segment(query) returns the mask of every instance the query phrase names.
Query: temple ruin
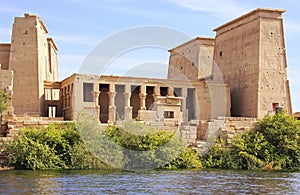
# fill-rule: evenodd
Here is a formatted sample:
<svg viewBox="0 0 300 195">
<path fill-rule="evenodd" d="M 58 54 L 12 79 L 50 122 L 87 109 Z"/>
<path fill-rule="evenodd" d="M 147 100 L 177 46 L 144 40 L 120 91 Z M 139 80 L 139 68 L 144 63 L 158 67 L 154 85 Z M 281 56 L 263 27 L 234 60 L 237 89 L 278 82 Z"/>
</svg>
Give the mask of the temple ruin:
<svg viewBox="0 0 300 195">
<path fill-rule="evenodd" d="M 206 136 L 202 129 L 207 129 L 211 122 L 224 120 L 228 117 L 260 118 L 273 113 L 280 108 L 285 108 L 289 114 L 292 114 L 292 108 L 286 68 L 287 68 L 283 21 L 282 16 L 285 10 L 259 8 L 214 29 L 217 35 L 213 38 L 198 37 L 169 50 L 170 54 L 168 74 L 168 79 L 125 77 L 120 76 L 88 75 L 76 73 L 60 81 L 58 79 L 58 72 L 57 47 L 53 39 L 47 37 L 48 29 L 38 15 L 25 14 L 21 17 L 15 17 L 13 25 L 11 43 L 0 44 L 0 88 L 10 95 L 9 107 L 4 116 L 19 117 L 61 118 L 61 120 L 73 120 L 77 112 L 83 111 L 96 116 L 101 124 L 117 124 L 121 121 L 132 120 L 143 121 L 145 124 L 175 130 L 182 126 L 186 129 L 195 126 L 192 130 L 181 130 L 189 133 L 189 142 Z M 7 123 L 2 119 L 2 132 L 8 129 Z"/>
</svg>

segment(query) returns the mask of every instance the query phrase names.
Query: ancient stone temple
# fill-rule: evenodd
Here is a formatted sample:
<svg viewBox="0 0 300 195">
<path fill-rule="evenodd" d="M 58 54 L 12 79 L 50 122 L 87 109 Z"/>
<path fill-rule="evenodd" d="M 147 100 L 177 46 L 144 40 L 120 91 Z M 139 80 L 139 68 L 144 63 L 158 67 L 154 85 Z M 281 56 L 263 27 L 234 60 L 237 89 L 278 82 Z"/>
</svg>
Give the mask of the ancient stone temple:
<svg viewBox="0 0 300 195">
<path fill-rule="evenodd" d="M 284 10 L 258 8 L 213 30 L 217 33 L 214 38 L 198 37 L 169 50 L 170 54 L 168 73 L 168 79 L 145 78 L 75 74 L 58 82 L 57 47 L 53 39 L 47 37 L 48 30 L 39 16 L 27 14 L 22 17 L 16 17 L 13 26 L 11 43 L 0 44 L 0 88 L 9 94 L 10 98 L 9 108 L 7 114 L 13 116 L 29 116 L 53 118 L 62 116 L 64 120 L 73 120 L 78 112 L 84 111 L 97 117 L 102 124 L 114 124 L 121 121 L 135 119 L 149 125 L 175 127 L 196 124 L 196 130 L 207 125 L 200 121 L 226 120 L 226 116 L 260 118 L 266 115 L 274 113 L 276 109 L 285 108 L 291 115 L 292 109 L 286 69 L 287 65 L 282 14 Z M 202 137 L 201 133 L 192 139 Z"/>
<path fill-rule="evenodd" d="M 59 100 L 59 92 L 60 88 L 55 92 L 47 89 L 44 82 L 49 82 L 58 81 L 58 71 L 57 48 L 52 38 L 47 38 L 48 31 L 45 25 L 39 17 L 35 15 L 25 14 L 24 17 L 16 17 L 13 25 L 11 43 L 9 44 L 0 44 L 0 63 L 2 64 L 1 73 L 6 72 L 11 72 L 13 82 L 5 86 L 1 89 L 5 89 L 11 88 L 12 92 L 11 95 L 12 105 L 14 109 L 14 114 L 19 115 L 23 115 L 25 114 L 37 116 L 45 116 L 48 112 L 48 108 L 47 101 L 55 99 Z M 57 103 L 56 106 L 60 107 Z"/>
<path fill-rule="evenodd" d="M 285 10 L 263 9 L 257 9 L 251 12 L 225 24 L 215 29 L 216 33 L 214 53 L 215 64 L 220 69 L 224 82 L 229 84 L 231 93 L 231 115 L 238 117 L 250 117 L 261 118 L 268 114 L 273 113 L 277 107 L 284 107 L 291 115 L 292 109 L 290 95 L 289 84 L 287 77 L 287 71 L 286 50 L 284 36 L 284 32 L 282 14 Z"/>
</svg>

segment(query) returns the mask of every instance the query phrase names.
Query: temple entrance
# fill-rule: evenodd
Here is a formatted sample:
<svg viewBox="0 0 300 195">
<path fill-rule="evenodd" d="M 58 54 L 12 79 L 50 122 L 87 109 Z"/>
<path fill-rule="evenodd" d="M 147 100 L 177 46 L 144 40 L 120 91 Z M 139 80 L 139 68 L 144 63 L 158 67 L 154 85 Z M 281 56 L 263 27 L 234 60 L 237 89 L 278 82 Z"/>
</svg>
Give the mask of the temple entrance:
<svg viewBox="0 0 300 195">
<path fill-rule="evenodd" d="M 130 105 L 132 108 L 132 118 L 134 119 L 138 117 L 138 112 L 140 108 L 140 96 L 139 98 L 140 90 L 140 86 L 131 86 L 131 90 Z"/>
<path fill-rule="evenodd" d="M 48 108 L 48 117 L 51 118 L 55 118 L 56 117 L 57 107 L 58 106 L 49 105 Z"/>
<path fill-rule="evenodd" d="M 106 123 L 108 122 L 109 106 L 109 94 L 108 96 L 109 88 L 109 84 L 101 84 L 99 85 L 100 91 L 99 99 L 100 109 L 100 122 L 102 123 Z"/>
<path fill-rule="evenodd" d="M 116 112 L 116 120 L 124 120 L 124 110 L 125 102 L 124 95 L 125 89 L 125 85 L 116 85 L 115 88 L 116 94 L 115 98 Z"/>
<path fill-rule="evenodd" d="M 188 119 L 189 121 L 195 119 L 195 89 L 193 88 L 188 88 L 187 91 L 187 102 L 186 107 L 188 110 Z"/>
<path fill-rule="evenodd" d="M 147 92 L 146 99 L 146 110 L 152 110 L 152 109 L 154 105 L 154 96 L 153 98 L 154 92 L 154 87 L 152 86 L 147 86 L 146 89 L 146 94 Z"/>
</svg>

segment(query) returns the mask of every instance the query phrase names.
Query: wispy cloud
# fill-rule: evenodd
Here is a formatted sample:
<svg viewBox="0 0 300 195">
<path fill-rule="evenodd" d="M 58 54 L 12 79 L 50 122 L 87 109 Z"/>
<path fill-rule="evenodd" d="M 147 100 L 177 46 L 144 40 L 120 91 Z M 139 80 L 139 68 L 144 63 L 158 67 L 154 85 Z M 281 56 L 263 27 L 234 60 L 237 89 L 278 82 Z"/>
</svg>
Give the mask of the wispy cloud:
<svg viewBox="0 0 300 195">
<path fill-rule="evenodd" d="M 142 7 L 135 6 L 135 1 L 129 0 L 102 0 L 100 5 L 98 0 L 67 0 L 68 2 L 79 5 L 91 8 L 92 9 L 106 10 L 117 13 L 128 15 L 136 16 L 146 18 L 164 18 L 162 19 L 170 18 L 172 17 L 171 13 L 166 12 L 165 10 L 153 9 L 149 9 Z M 180 13 L 176 13 L 177 15 Z"/>
<path fill-rule="evenodd" d="M 253 8 L 247 4 L 241 1 L 227 0 L 221 0 L 223 1 L 215 0 L 170 0 L 168 1 L 176 4 L 178 4 L 177 5 L 191 10 L 203 12 L 207 13 L 215 17 L 225 19 L 233 18 L 246 12 Z"/>
</svg>

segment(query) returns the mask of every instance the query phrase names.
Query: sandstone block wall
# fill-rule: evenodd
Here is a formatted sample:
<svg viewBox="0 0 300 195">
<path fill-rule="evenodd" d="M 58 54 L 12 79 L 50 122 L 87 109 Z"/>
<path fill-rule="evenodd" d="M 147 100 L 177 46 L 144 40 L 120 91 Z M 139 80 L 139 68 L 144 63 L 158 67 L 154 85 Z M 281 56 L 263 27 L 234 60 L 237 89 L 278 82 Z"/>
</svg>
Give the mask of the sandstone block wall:
<svg viewBox="0 0 300 195">
<path fill-rule="evenodd" d="M 168 79 L 177 80 L 197 80 L 203 77 L 211 76 L 212 72 L 213 59 L 214 43 L 214 38 L 197 37 L 193 39 L 174 48 L 169 50 L 170 54 L 168 72 Z"/>
<path fill-rule="evenodd" d="M 34 115 L 47 116 L 47 109 L 44 104 L 45 100 L 45 96 L 44 81 L 57 81 L 58 78 L 56 53 L 57 49 L 52 39 L 47 39 L 47 35 L 48 31 L 44 23 L 40 20 L 39 16 L 27 14 L 22 17 L 16 17 L 14 21 L 12 32 L 12 39 L 9 66 L 10 70 L 14 71 L 14 94 L 12 102 L 15 109 L 15 114 L 25 114 L 25 113 Z"/>
<path fill-rule="evenodd" d="M 0 61 L 1 67 L 0 69 L 4 70 L 8 70 L 9 68 L 9 64 L 10 52 L 11 44 L 0 44 Z"/>
<path fill-rule="evenodd" d="M 245 133 L 247 131 L 251 129 L 255 129 L 257 123 L 257 119 L 253 118 L 243 118 L 245 117 L 238 118 L 234 117 L 230 117 L 225 119 L 224 125 L 220 130 L 220 138 L 228 143 L 231 143 L 234 136 Z"/>
<path fill-rule="evenodd" d="M 237 117 L 250 117 L 261 118 L 273 110 L 278 106 L 284 106 L 291 114 L 291 109 L 289 89 L 287 81 L 286 70 L 286 60 L 283 28 L 281 15 L 285 10 L 257 9 L 215 29 L 216 33 L 214 59 L 216 63 L 214 69 L 218 68 L 221 72 L 222 78 L 213 78 L 216 79 L 223 79 L 225 83 L 229 83 L 231 94 L 231 115 Z"/>
</svg>

